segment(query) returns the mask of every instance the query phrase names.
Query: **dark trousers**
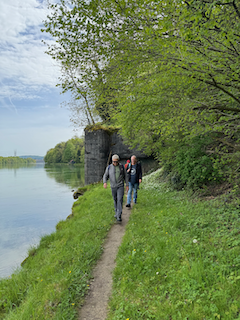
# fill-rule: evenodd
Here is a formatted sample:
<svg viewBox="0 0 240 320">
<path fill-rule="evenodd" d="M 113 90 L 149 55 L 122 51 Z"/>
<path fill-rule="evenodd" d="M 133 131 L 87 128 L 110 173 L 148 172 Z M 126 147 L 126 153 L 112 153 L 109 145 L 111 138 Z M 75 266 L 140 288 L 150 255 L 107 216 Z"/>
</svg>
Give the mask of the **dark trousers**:
<svg viewBox="0 0 240 320">
<path fill-rule="evenodd" d="M 122 208 L 124 192 L 124 186 L 119 187 L 113 188 L 112 189 L 112 194 L 114 202 L 115 213 L 115 217 L 118 219 L 120 219 L 122 214 Z"/>
</svg>

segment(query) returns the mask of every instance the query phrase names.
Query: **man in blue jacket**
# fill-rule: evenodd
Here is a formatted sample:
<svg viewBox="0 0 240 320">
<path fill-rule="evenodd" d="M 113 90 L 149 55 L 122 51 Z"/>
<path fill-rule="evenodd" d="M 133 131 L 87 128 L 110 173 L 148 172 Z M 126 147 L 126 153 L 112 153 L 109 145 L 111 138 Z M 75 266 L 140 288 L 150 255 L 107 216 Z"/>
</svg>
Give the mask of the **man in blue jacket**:
<svg viewBox="0 0 240 320">
<path fill-rule="evenodd" d="M 113 199 L 114 200 L 115 216 L 114 216 L 119 222 L 123 220 L 121 218 L 122 212 L 122 208 L 124 192 L 124 180 L 126 183 L 126 189 L 128 192 L 128 180 L 126 171 L 124 167 L 120 162 L 119 164 L 119 156 L 115 154 L 115 155 L 112 156 L 112 164 L 109 165 L 106 169 L 103 178 L 103 185 L 106 190 L 107 186 L 107 181 L 109 178 L 111 187 Z"/>
<path fill-rule="evenodd" d="M 127 202 L 126 207 L 131 207 L 131 206 L 132 190 L 133 192 L 133 201 L 136 205 L 137 199 L 137 190 L 139 189 L 139 185 L 142 181 L 142 172 L 141 163 L 136 161 L 138 160 L 134 154 L 131 158 L 131 162 L 128 167 L 127 170 L 128 175 L 129 187 L 127 198 Z"/>
</svg>

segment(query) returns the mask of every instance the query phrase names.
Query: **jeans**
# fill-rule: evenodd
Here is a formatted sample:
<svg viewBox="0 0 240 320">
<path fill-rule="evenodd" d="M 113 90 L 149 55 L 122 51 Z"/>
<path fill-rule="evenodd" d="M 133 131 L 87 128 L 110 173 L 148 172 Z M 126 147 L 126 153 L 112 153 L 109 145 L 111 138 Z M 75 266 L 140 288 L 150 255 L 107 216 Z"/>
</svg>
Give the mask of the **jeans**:
<svg viewBox="0 0 240 320">
<path fill-rule="evenodd" d="M 129 184 L 129 190 L 127 196 L 127 204 L 131 204 L 132 192 L 133 190 L 133 202 L 136 203 L 137 199 L 137 192 L 139 185 L 138 183 L 132 184 L 130 181 Z"/>
<path fill-rule="evenodd" d="M 124 186 L 119 186 L 121 187 L 112 188 L 112 194 L 114 202 L 115 216 L 118 220 L 121 219 L 122 212 L 122 208 L 124 192 Z"/>
</svg>

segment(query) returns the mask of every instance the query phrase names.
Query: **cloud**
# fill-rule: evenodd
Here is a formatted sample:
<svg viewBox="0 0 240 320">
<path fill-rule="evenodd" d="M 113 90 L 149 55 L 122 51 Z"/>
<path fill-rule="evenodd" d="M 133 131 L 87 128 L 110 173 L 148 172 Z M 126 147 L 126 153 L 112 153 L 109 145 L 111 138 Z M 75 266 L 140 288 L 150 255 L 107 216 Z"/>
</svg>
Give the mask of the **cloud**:
<svg viewBox="0 0 240 320">
<path fill-rule="evenodd" d="M 46 1 L 26 0 L 22 1 L 18 0 L 9 0 L 1 5 L 0 20 L 0 28 L 5 31 L 0 33 L 0 65 L 1 71 L 0 80 L 2 85 L 0 97 L 8 97 L 12 94 L 22 95 L 25 99 L 29 95 L 24 95 L 23 91 L 28 90 L 37 91 L 36 86 L 46 87 L 48 86 L 53 87 L 57 84 L 57 80 L 60 75 L 60 67 L 53 62 L 52 58 L 45 53 L 46 47 L 41 40 L 46 36 L 41 33 L 41 29 L 43 21 L 47 16 L 48 12 Z"/>
<path fill-rule="evenodd" d="M 47 40 L 48 44 L 54 41 L 47 35 L 42 33 L 43 22 L 49 13 L 46 0 L 8 0 L 1 3 L 0 20 L 0 27 L 2 32 L 0 34 L 0 69 L 1 69 L 0 80 L 0 156 L 10 156 L 14 155 L 14 150 L 17 150 L 17 155 L 45 155 L 47 151 L 61 141 L 66 141 L 74 136 L 74 132 L 70 120 L 69 110 L 59 107 L 64 100 L 70 99 L 70 94 L 60 95 L 60 89 L 56 87 L 60 73 L 60 68 L 52 58 L 45 53 L 47 47 L 42 43 L 42 39 Z"/>
</svg>

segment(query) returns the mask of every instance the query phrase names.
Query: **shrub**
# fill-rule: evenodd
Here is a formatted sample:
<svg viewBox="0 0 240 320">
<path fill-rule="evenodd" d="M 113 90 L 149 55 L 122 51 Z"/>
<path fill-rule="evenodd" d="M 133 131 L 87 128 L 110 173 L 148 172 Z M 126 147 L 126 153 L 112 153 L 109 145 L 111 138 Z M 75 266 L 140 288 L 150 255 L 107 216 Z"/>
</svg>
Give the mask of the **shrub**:
<svg viewBox="0 0 240 320">
<path fill-rule="evenodd" d="M 222 175 L 218 167 L 213 164 L 217 162 L 219 155 L 208 155 L 206 152 L 206 147 L 212 143 L 212 139 L 204 136 L 200 136 L 192 139 L 188 144 L 184 145 L 176 152 L 176 156 L 173 162 L 173 171 L 175 171 L 175 174 L 179 176 L 181 183 L 182 183 L 193 189 L 199 188 L 212 182 L 219 183 L 222 179 Z"/>
</svg>

